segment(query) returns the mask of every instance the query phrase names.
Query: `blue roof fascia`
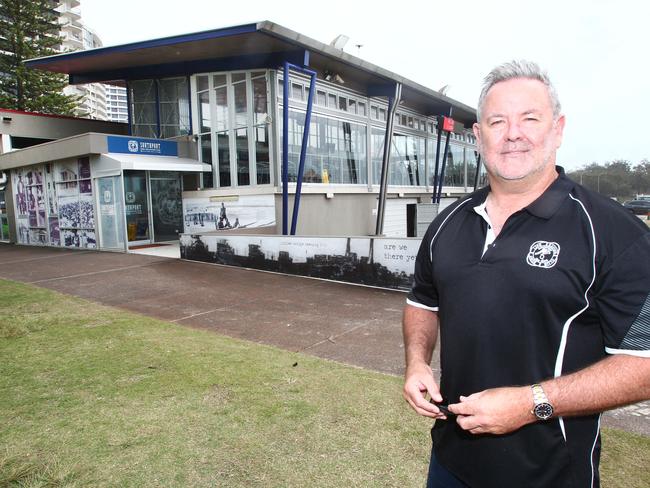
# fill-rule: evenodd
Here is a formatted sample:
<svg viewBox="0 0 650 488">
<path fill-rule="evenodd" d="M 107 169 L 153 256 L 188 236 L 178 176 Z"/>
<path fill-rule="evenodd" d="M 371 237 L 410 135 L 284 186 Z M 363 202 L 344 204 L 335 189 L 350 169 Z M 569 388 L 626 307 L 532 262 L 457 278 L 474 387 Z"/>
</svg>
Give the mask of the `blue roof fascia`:
<svg viewBox="0 0 650 488">
<path fill-rule="evenodd" d="M 31 68 L 35 68 L 48 65 L 52 62 L 57 62 L 61 60 L 78 59 L 100 55 L 122 53 L 143 49 L 152 48 L 197 41 L 232 36 L 249 33 L 253 33 L 258 31 L 257 23 L 244 25 L 180 35 L 120 45 L 73 52 L 51 56 L 25 61 L 26 65 Z"/>
<path fill-rule="evenodd" d="M 307 56 L 305 49 L 296 51 L 240 56 L 207 60 L 189 61 L 147 66 L 143 66 L 78 75 L 69 75 L 69 84 L 79 84 L 117 80 L 131 80 L 157 78 L 173 76 L 187 76 L 197 73 L 216 71 L 227 71 L 245 69 L 258 69 L 275 68 L 282 65 L 285 61 L 302 66 Z"/>
</svg>

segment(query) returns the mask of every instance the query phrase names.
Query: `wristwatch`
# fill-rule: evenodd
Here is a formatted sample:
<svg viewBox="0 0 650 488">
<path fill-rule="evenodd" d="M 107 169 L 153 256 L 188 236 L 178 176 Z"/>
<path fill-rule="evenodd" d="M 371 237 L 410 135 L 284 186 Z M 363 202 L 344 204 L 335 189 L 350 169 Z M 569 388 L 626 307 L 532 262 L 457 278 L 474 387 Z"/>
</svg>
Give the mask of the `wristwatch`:
<svg viewBox="0 0 650 488">
<path fill-rule="evenodd" d="M 544 421 L 549 419 L 553 415 L 554 409 L 550 403 L 541 385 L 539 384 L 533 384 L 531 387 L 533 396 L 534 406 L 532 412 L 538 420 Z"/>
</svg>

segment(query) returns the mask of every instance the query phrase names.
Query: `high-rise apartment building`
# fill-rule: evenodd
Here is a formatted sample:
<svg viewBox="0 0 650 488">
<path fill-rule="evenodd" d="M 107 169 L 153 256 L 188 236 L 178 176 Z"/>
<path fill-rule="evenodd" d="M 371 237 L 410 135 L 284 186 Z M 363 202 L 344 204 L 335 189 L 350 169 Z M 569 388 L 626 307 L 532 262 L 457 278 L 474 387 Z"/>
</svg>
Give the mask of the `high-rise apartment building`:
<svg viewBox="0 0 650 488">
<path fill-rule="evenodd" d="M 61 0 L 56 10 L 59 14 L 60 32 L 62 39 L 61 52 L 84 50 L 102 47 L 102 42 L 97 35 L 83 24 L 78 8 L 80 4 L 80 0 Z M 63 90 L 66 95 L 78 95 L 83 97 L 76 111 L 76 116 L 103 120 L 107 120 L 106 97 L 106 85 L 98 83 L 79 85 L 70 85 Z"/>
<path fill-rule="evenodd" d="M 128 123 L 128 109 L 126 88 L 112 85 L 105 85 L 106 93 L 106 112 L 107 120 L 114 122 Z"/>
</svg>

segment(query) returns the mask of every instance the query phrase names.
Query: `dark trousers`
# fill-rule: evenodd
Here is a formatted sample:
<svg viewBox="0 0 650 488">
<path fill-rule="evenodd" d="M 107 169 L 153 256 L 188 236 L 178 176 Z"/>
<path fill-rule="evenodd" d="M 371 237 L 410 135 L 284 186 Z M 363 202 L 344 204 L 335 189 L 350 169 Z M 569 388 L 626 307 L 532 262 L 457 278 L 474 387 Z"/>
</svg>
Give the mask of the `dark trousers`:
<svg viewBox="0 0 650 488">
<path fill-rule="evenodd" d="M 468 488 L 470 487 L 461 481 L 448 470 L 437 462 L 434 452 L 432 451 L 426 488 Z"/>
</svg>

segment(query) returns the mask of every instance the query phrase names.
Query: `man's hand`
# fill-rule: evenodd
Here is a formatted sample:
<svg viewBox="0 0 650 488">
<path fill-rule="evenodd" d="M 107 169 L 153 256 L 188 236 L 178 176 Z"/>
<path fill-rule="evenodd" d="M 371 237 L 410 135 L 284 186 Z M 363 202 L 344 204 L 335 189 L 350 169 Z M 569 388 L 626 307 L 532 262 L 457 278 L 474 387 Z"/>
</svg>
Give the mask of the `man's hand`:
<svg viewBox="0 0 650 488">
<path fill-rule="evenodd" d="M 438 386 L 434 379 L 433 373 L 429 365 L 422 362 L 408 367 L 405 376 L 405 382 L 403 392 L 404 397 L 415 411 L 421 415 L 434 418 L 446 418 L 444 414 L 432 402 L 427 399 L 427 393 L 434 402 L 442 402 L 442 397 L 440 394 Z"/>
<path fill-rule="evenodd" d="M 473 394 L 467 397 L 461 396 L 459 403 L 449 405 L 449 410 L 457 415 L 457 423 L 463 429 L 473 434 L 492 434 L 499 435 L 508 433 L 516 430 L 527 424 L 535 421 L 535 417 L 531 412 L 533 405 L 531 392 L 529 387 L 507 387 L 486 390 Z"/>
</svg>

